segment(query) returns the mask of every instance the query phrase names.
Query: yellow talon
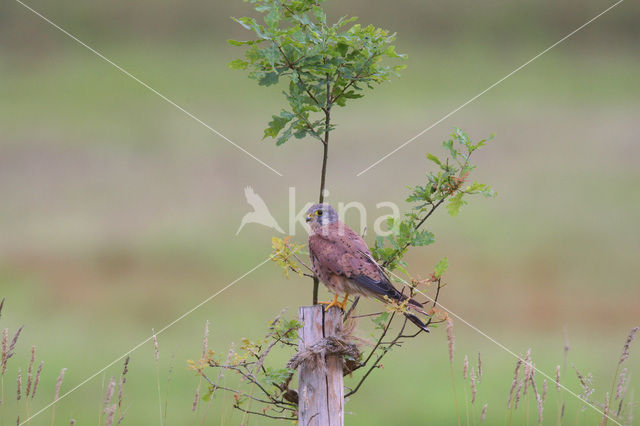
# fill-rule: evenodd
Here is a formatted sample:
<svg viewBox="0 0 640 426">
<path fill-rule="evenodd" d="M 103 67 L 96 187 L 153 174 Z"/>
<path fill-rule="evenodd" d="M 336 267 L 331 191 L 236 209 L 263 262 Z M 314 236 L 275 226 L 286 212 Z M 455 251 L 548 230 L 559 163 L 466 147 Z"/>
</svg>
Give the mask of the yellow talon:
<svg viewBox="0 0 640 426">
<path fill-rule="evenodd" d="M 338 298 L 337 293 L 335 296 L 334 294 L 334 299 L 330 302 L 318 302 L 318 304 L 326 304 L 325 312 L 329 310 L 329 309 L 334 306 L 341 307 L 343 310 L 341 303 L 340 304 L 337 300 Z"/>
<path fill-rule="evenodd" d="M 343 300 L 340 305 L 341 309 L 344 311 L 348 302 L 349 293 L 345 293 L 345 296 Z"/>
<path fill-rule="evenodd" d="M 325 309 L 325 312 L 329 310 L 331 307 L 336 306 L 343 310 L 344 311 L 348 302 L 349 293 L 346 293 L 344 298 L 341 303 L 337 301 L 338 297 L 337 293 L 336 295 L 335 293 L 334 298 L 331 302 L 318 302 L 318 304 L 322 304 L 327 305 Z"/>
</svg>

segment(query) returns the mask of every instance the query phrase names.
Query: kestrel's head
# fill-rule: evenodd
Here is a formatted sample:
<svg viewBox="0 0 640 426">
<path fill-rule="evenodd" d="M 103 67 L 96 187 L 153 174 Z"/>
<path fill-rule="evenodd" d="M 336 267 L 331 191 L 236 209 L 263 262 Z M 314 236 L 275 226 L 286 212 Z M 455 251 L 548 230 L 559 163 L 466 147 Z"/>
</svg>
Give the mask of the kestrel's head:
<svg viewBox="0 0 640 426">
<path fill-rule="evenodd" d="M 317 226 L 321 226 L 340 221 L 339 220 L 339 217 L 336 211 L 331 205 L 327 204 L 315 204 L 309 208 L 307 212 L 306 221 L 312 228 Z"/>
</svg>

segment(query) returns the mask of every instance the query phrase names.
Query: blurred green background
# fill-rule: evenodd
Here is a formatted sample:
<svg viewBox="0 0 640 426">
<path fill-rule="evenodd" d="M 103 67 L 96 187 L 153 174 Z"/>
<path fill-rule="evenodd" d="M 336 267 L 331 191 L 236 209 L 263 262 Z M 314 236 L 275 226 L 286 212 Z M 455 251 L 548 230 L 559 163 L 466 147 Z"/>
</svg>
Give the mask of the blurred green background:
<svg viewBox="0 0 640 426">
<path fill-rule="evenodd" d="M 313 140 L 294 140 L 281 147 L 260 139 L 267 121 L 284 103 L 277 88 L 260 88 L 243 73 L 229 70 L 225 64 L 242 53 L 224 40 L 249 36 L 228 17 L 252 14 L 251 6 L 240 1 L 33 2 L 29 5 L 284 174 L 277 176 L 12 0 L 0 3 L 0 296 L 7 297 L 0 328 L 26 325 L 5 377 L 6 403 L 0 408 L 2 425 L 26 418 L 25 405 L 17 406 L 14 395 L 17 367 L 26 370 L 32 344 L 46 364 L 31 414 L 51 402 L 59 369 L 68 368 L 62 390 L 68 390 L 209 296 L 267 257 L 273 231 L 249 224 L 235 237 L 242 216 L 249 211 L 242 188 L 251 184 L 283 225 L 287 221 L 289 187 L 296 186 L 296 208 L 317 197 L 321 147 Z M 328 173 L 329 202 L 361 201 L 370 208 L 370 230 L 378 201 L 404 202 L 406 185 L 420 183 L 428 166 L 425 152 L 442 153 L 440 143 L 456 125 L 478 140 L 495 132 L 495 140 L 477 155 L 476 179 L 491 184 L 499 195 L 495 200 L 474 200 L 455 220 L 442 212 L 429 224 L 438 243 L 413 251 L 408 258 L 412 274 L 425 276 L 443 255 L 451 265 L 441 303 L 519 354 L 531 347 L 536 366 L 552 375 L 563 359 L 563 327 L 570 338 L 569 364 L 594 375 L 595 401 L 605 399 L 628 330 L 640 323 L 640 231 L 640 177 L 637 123 L 640 116 L 640 5 L 626 1 L 361 177 L 356 173 L 611 5 L 600 1 L 402 1 L 327 1 L 330 17 L 349 15 L 398 32 L 398 51 L 410 54 L 404 75 L 336 113 Z M 312 297 L 309 280 L 284 280 L 275 266 L 268 263 L 159 336 L 160 362 L 158 374 L 150 342 L 132 353 L 125 395 L 126 425 L 159 424 L 157 377 L 164 395 L 170 366 L 173 371 L 168 393 L 167 424 L 239 424 L 243 418 L 231 408 L 231 397 L 219 393 L 204 419 L 204 407 L 190 411 L 198 380 L 186 367 L 186 359 L 199 359 L 204 321 L 211 320 L 210 348 L 224 354 L 232 341 L 263 335 L 267 321 L 287 306 L 291 315 Z M 444 329 L 439 329 L 393 352 L 358 394 L 346 403 L 347 424 L 455 424 L 456 416 Z M 484 376 L 468 418 L 487 403 L 487 425 L 507 422 L 506 402 L 516 359 L 459 321 L 456 325 L 455 381 L 464 423 L 466 385 L 461 376 L 463 356 L 483 353 Z M 106 382 L 121 371 L 120 362 L 57 404 L 55 424 L 97 424 Z M 566 401 L 565 424 L 598 424 L 599 417 L 568 394 L 558 394 L 550 385 L 544 424 L 555 424 L 559 401 Z M 582 392 L 570 366 L 562 380 L 576 393 Z M 51 409 L 30 422 L 34 425 L 52 424 Z M 629 368 L 637 373 L 640 363 L 632 350 Z M 524 405 L 513 415 L 518 423 L 528 415 Z M 303 244 L 307 238 L 299 226 L 294 239 Z M 360 334 L 366 337 L 372 327 L 363 319 Z M 359 311 L 374 312 L 377 304 L 366 302 Z M 264 418 L 253 418 L 244 424 L 270 424 Z M 535 401 L 529 401 L 531 419 L 535 419 Z M 345 221 L 358 227 L 355 214 Z"/>
</svg>

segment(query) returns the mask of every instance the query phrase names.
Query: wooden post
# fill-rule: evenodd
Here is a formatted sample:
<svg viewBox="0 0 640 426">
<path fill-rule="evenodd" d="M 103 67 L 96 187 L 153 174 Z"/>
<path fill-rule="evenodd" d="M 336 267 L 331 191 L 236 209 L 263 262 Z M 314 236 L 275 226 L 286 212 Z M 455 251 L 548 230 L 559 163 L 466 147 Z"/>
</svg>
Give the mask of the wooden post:
<svg viewBox="0 0 640 426">
<path fill-rule="evenodd" d="M 299 387 L 298 391 L 299 405 L 299 425 L 304 426 L 344 426 L 343 360 L 341 356 L 326 356 L 326 369 L 301 364 L 299 368 Z M 342 328 L 343 318 L 343 312 L 338 307 L 333 307 L 325 313 L 323 305 L 300 307 L 299 312 L 300 321 L 304 323 L 300 335 L 300 349 L 313 345 L 325 337 L 339 335 Z"/>
</svg>

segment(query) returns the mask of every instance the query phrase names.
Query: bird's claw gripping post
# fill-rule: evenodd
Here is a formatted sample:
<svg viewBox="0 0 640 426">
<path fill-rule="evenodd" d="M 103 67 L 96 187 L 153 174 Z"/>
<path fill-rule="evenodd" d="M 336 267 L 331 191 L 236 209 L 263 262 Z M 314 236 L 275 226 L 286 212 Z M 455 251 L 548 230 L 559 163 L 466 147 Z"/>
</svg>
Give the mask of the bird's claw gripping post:
<svg viewBox="0 0 640 426">
<path fill-rule="evenodd" d="M 337 301 L 338 297 L 337 293 L 335 296 L 334 294 L 334 299 L 330 302 L 318 302 L 318 304 L 328 305 L 325 308 L 325 312 L 327 312 L 331 307 L 335 306 L 339 307 L 343 308 L 342 307 L 341 303 Z"/>
<path fill-rule="evenodd" d="M 318 304 L 328 305 L 324 308 L 326 313 L 331 307 L 336 306 L 343 310 L 344 311 L 345 310 L 348 299 L 349 294 L 347 293 L 344 298 L 342 302 L 337 302 L 338 296 L 339 295 L 335 294 L 334 299 L 330 302 L 318 302 Z"/>
</svg>

